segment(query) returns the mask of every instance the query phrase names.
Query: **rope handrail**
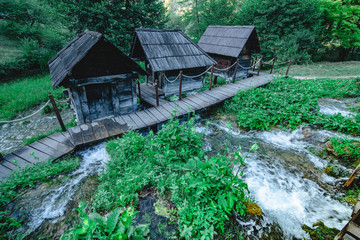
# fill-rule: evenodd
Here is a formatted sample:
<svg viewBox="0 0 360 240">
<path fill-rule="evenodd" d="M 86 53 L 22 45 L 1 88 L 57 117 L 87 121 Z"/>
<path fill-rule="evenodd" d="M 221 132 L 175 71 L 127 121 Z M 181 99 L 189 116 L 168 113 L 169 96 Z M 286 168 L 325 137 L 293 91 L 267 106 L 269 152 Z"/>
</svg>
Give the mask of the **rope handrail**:
<svg viewBox="0 0 360 240">
<path fill-rule="evenodd" d="M 270 64 L 276 59 L 274 58 L 272 59 L 271 60 L 267 62 L 263 61 L 263 64 Z"/>
<path fill-rule="evenodd" d="M 191 78 L 196 78 L 203 75 L 204 74 L 206 74 L 211 68 L 211 66 L 203 72 L 199 74 L 194 76 L 190 76 L 183 74 L 184 77 Z"/>
<path fill-rule="evenodd" d="M 67 100 L 61 101 L 59 100 L 54 98 L 55 101 L 59 103 L 66 103 L 71 99 L 69 98 L 65 99 Z"/>
<path fill-rule="evenodd" d="M 164 72 L 162 72 L 162 74 L 168 82 L 173 83 L 174 82 L 179 78 L 180 74 L 178 74 L 176 78 L 173 80 L 169 80 L 166 76 Z"/>
<path fill-rule="evenodd" d="M 222 69 L 216 68 L 214 65 L 214 69 L 218 71 L 226 71 L 230 69 L 234 66 L 235 66 L 237 62 L 236 62 L 227 68 Z"/>
<path fill-rule="evenodd" d="M 0 121 L 0 123 L 10 123 L 19 122 L 27 119 L 37 114 L 47 106 L 50 102 L 50 100 L 48 100 L 40 109 L 33 113 L 25 117 L 18 119 L 6 121 Z"/>
</svg>

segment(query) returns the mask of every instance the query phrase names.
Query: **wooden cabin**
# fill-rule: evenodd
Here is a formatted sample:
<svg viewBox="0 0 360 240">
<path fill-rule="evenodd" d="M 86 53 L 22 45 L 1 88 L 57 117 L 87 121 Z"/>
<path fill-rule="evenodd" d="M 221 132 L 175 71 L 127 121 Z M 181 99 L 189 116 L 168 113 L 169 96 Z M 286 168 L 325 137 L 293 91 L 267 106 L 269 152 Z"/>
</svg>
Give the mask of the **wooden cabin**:
<svg viewBox="0 0 360 240">
<path fill-rule="evenodd" d="M 147 78 L 147 83 L 153 85 L 157 81 L 160 89 L 163 90 L 165 97 L 179 93 L 179 80 L 178 76 L 181 70 L 184 75 L 182 79 L 182 92 L 187 92 L 202 88 L 205 74 L 200 75 L 205 71 L 213 64 L 217 63 L 196 44 L 179 29 L 136 29 L 131 49 L 130 56 L 135 60 L 145 62 L 146 70 L 150 75 Z"/>
<path fill-rule="evenodd" d="M 260 46 L 255 26 L 208 26 L 208 27 L 197 44 L 217 62 L 216 68 L 221 69 L 226 69 L 233 65 L 238 60 L 240 65 L 245 68 L 238 67 L 236 77 L 239 78 L 244 78 L 248 77 L 248 69 L 251 65 L 251 57 L 253 53 L 260 53 Z M 232 77 L 235 70 L 235 66 L 226 71 L 215 71 L 214 74 L 221 76 L 227 79 Z"/>
<path fill-rule="evenodd" d="M 49 65 L 53 89 L 63 86 L 69 90 L 69 94 L 71 101 L 71 106 L 75 111 L 77 121 L 81 124 L 95 121 L 136 111 L 137 107 L 136 81 L 138 78 L 138 74 L 146 75 L 147 73 L 136 63 L 110 42 L 101 34 L 97 32 L 85 31 L 79 35 L 73 40 L 54 57 L 49 61 Z"/>
</svg>

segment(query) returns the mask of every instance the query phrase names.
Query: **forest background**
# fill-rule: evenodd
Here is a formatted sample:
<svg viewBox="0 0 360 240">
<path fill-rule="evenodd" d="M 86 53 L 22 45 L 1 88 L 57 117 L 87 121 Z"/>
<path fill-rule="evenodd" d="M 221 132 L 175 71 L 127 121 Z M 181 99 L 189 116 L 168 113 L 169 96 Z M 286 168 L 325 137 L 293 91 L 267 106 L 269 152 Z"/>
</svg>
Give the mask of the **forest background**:
<svg viewBox="0 0 360 240">
<path fill-rule="evenodd" d="M 87 29 L 103 33 L 106 37 L 126 53 L 129 51 L 135 28 L 180 28 L 197 43 L 208 25 L 255 25 L 259 36 L 262 53 L 265 59 L 277 57 L 278 61 L 285 61 L 291 58 L 297 64 L 322 61 L 335 61 L 360 60 L 360 0 L 200 0 L 120 0 L 0 0 L 0 82 L 4 82 L 24 72 L 28 73 L 43 71 L 48 71 L 47 62 L 77 34 Z"/>
</svg>

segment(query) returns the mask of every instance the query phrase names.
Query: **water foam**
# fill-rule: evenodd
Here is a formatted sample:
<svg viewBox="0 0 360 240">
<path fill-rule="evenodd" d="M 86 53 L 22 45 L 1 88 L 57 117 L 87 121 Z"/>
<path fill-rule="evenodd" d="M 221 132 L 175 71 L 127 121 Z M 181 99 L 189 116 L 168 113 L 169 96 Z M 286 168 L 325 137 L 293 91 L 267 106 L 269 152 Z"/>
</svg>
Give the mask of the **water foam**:
<svg viewBox="0 0 360 240">
<path fill-rule="evenodd" d="M 32 209 L 31 210 L 29 219 L 24 226 L 20 229 L 20 232 L 25 230 L 26 231 L 25 235 L 29 234 L 34 231 L 43 223 L 45 219 L 52 219 L 57 218 L 64 215 L 67 205 L 72 198 L 79 187 L 79 183 L 85 178 L 90 175 L 96 174 L 99 170 L 103 169 L 104 163 L 108 161 L 109 157 L 106 151 L 103 143 L 96 146 L 83 151 L 78 153 L 83 159 L 78 169 L 69 175 L 69 179 L 62 185 L 46 193 L 46 195 L 42 201 L 40 206 Z"/>
<path fill-rule="evenodd" d="M 300 238 L 307 237 L 301 227 L 304 223 L 310 226 L 314 223 L 321 220 L 329 227 L 334 227 L 340 229 L 346 224 L 350 217 L 352 210 L 338 201 L 333 199 L 319 186 L 313 181 L 303 178 L 302 174 L 298 173 L 293 173 L 287 170 L 274 159 L 270 159 L 262 156 L 261 158 L 255 154 L 250 154 L 246 160 L 247 166 L 242 177 L 249 187 L 250 192 L 254 197 L 266 216 L 272 219 L 279 224 L 288 238 L 295 237 Z"/>
</svg>

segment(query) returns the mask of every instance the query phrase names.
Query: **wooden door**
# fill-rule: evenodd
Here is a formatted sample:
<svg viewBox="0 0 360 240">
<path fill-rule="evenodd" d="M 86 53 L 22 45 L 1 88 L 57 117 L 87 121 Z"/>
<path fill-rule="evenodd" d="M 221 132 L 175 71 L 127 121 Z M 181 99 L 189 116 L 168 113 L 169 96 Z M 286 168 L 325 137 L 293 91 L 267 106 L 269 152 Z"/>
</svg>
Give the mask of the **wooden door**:
<svg viewBox="0 0 360 240">
<path fill-rule="evenodd" d="M 97 120 L 95 119 L 100 119 L 114 115 L 114 108 L 112 102 L 112 97 L 111 84 L 96 84 L 92 85 L 87 85 L 86 88 L 86 94 L 88 102 L 89 110 L 89 117 L 90 121 Z"/>
</svg>

